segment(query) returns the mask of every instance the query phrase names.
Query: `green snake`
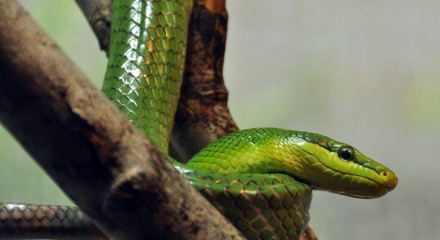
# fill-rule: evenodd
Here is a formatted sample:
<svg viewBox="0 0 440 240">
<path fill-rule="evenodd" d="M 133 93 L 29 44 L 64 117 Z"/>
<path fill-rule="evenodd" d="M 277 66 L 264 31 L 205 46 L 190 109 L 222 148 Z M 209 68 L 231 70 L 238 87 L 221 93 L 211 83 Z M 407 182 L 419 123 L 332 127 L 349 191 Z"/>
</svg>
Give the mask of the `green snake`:
<svg viewBox="0 0 440 240">
<path fill-rule="evenodd" d="M 313 188 L 360 198 L 372 198 L 379 197 L 394 189 L 397 184 L 397 177 L 391 170 L 367 157 L 350 145 L 340 142 L 319 134 L 272 128 L 260 128 L 237 131 L 212 143 L 198 153 L 185 165 L 170 158 L 177 170 L 187 178 L 195 188 L 199 191 L 249 239 L 297 239 L 305 228 L 309 220 L 309 210 Z M 114 0 L 111 40 L 108 65 L 103 87 L 103 91 L 115 104 L 161 151 L 168 153 L 169 141 L 183 76 L 188 26 L 192 5 L 191 0 Z M 27 217 L 31 219 L 41 207 L 34 205 L 0 204 L 0 238 L 14 233 L 2 230 L 8 223 Z M 81 227 L 82 221 L 88 221 L 76 208 L 52 207 L 52 216 L 45 217 L 51 221 L 59 214 L 69 217 Z M 30 235 L 38 229 L 30 229 Z M 67 224 L 64 230 L 68 231 L 69 227 Z"/>
</svg>

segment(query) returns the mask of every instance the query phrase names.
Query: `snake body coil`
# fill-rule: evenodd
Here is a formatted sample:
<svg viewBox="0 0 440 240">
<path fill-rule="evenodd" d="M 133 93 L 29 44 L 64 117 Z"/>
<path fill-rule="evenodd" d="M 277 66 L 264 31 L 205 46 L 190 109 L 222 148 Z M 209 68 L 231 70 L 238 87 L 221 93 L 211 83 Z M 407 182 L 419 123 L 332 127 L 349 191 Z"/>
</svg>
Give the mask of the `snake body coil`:
<svg viewBox="0 0 440 240">
<path fill-rule="evenodd" d="M 311 200 L 312 188 L 321 189 L 355 197 L 370 198 L 382 196 L 397 185 L 397 177 L 392 171 L 367 157 L 351 146 L 318 134 L 270 128 L 242 130 L 224 137 L 206 147 L 185 165 L 172 160 L 177 170 L 187 177 L 192 184 L 249 239 L 297 239 L 309 221 L 308 212 Z M 171 1 L 161 0 L 114 0 L 112 30 L 108 67 L 103 87 L 104 92 L 128 118 L 144 132 L 161 151 L 168 152 L 168 145 L 179 95 L 184 65 L 188 24 L 193 2 L 180 0 Z M 4 207 L 0 209 L 0 228 L 4 225 L 9 213 Z"/>
</svg>

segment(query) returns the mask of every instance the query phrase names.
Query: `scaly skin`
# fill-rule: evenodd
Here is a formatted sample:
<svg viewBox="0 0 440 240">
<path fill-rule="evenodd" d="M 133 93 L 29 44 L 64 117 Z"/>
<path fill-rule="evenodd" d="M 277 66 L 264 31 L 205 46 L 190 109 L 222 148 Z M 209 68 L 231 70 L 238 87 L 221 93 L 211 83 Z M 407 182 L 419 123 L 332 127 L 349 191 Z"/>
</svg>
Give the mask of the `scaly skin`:
<svg viewBox="0 0 440 240">
<path fill-rule="evenodd" d="M 169 138 L 177 105 L 183 73 L 187 38 L 188 23 L 192 7 L 192 2 L 186 1 L 149 1 L 132 0 L 128 1 L 113 1 L 113 12 L 112 29 L 107 70 L 103 86 L 103 90 L 116 104 L 120 110 L 126 114 L 129 119 L 145 132 L 148 137 L 164 152 L 168 151 Z"/>
<path fill-rule="evenodd" d="M 27 204 L 7 203 L 0 203 L 0 239 L 52 239 L 54 238 L 59 239 L 63 238 L 76 239 L 89 239 L 98 240 L 107 238 L 78 208 L 68 206 L 46 205 Z"/>
<path fill-rule="evenodd" d="M 206 147 L 185 165 L 172 160 L 177 170 L 187 177 L 193 186 L 197 189 L 249 239 L 297 239 L 309 221 L 308 212 L 312 196 L 312 188 L 320 189 L 360 198 L 372 198 L 382 196 L 397 185 L 397 176 L 390 170 L 365 156 L 351 146 L 318 134 L 270 128 L 239 131 L 224 137 Z M 168 152 L 169 139 L 179 94 L 184 64 L 188 22 L 192 6 L 191 1 L 139 0 L 113 0 L 113 22 L 108 66 L 103 88 L 104 92 L 128 118 L 146 134 L 161 151 Z M 0 228 L 5 218 L 11 218 L 12 212 L 3 209 L 0 215 Z"/>
</svg>

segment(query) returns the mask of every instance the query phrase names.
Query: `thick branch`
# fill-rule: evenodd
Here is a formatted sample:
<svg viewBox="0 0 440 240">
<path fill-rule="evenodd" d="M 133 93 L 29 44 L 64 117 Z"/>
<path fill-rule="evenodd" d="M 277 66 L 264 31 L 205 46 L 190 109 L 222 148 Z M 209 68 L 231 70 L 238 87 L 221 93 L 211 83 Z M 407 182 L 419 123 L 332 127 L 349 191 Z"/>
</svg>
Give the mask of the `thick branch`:
<svg viewBox="0 0 440 240">
<path fill-rule="evenodd" d="M 111 237 L 119 239 L 144 239 L 156 237 L 190 239 L 240 239 L 240 234 L 190 186 L 187 181 L 176 172 L 163 153 L 159 152 L 113 105 L 101 92 L 93 87 L 81 72 L 58 48 L 15 1 L 0 1 L 0 89 L 0 120 L 34 158 L 77 205 L 103 230 Z"/>
<path fill-rule="evenodd" d="M 182 160 L 187 160 L 205 146 L 220 137 L 238 129 L 231 115 L 227 106 L 228 92 L 224 84 L 223 75 L 223 66 L 226 40 L 227 24 L 227 13 L 225 8 L 224 1 L 215 0 L 216 4 L 210 4 L 214 1 L 195 1 L 192 16 L 189 27 L 189 33 L 184 78 L 173 130 L 172 146 L 176 149 Z M 219 4 L 223 1 L 223 5 Z"/>
</svg>

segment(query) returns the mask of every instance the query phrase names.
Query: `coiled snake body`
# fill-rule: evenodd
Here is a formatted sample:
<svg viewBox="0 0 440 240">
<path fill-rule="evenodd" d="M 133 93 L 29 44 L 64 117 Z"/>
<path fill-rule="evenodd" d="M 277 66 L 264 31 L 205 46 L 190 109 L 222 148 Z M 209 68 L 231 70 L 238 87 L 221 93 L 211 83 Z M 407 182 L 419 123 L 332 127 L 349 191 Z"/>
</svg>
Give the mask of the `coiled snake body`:
<svg viewBox="0 0 440 240">
<path fill-rule="evenodd" d="M 177 170 L 187 177 L 190 182 L 249 239 L 297 239 L 308 223 L 312 188 L 320 189 L 351 196 L 363 198 L 372 198 L 382 196 L 397 185 L 397 177 L 392 171 L 370 159 L 351 146 L 318 134 L 270 128 L 244 130 L 230 134 L 209 145 L 196 155 L 185 165 L 172 160 Z M 179 94 L 184 66 L 188 21 L 192 7 L 191 1 L 142 0 L 114 0 L 112 30 L 108 67 L 103 88 L 104 93 L 115 102 L 116 106 L 153 141 L 160 150 L 168 153 L 168 145 Z M 11 229 L 18 228 L 20 221 L 36 221 L 36 212 L 44 212 L 38 206 L 3 204 L 0 209 L 0 236 L 15 236 Z M 39 216 L 47 222 L 54 221 L 59 215 L 63 215 L 63 220 L 58 220 L 61 226 L 69 217 L 81 227 L 83 221 L 87 221 L 80 213 L 78 209 L 53 207 L 51 216 Z M 38 230 L 30 229 L 30 234 L 34 233 L 38 238 Z M 64 230 L 69 231 L 69 225 Z"/>
</svg>

